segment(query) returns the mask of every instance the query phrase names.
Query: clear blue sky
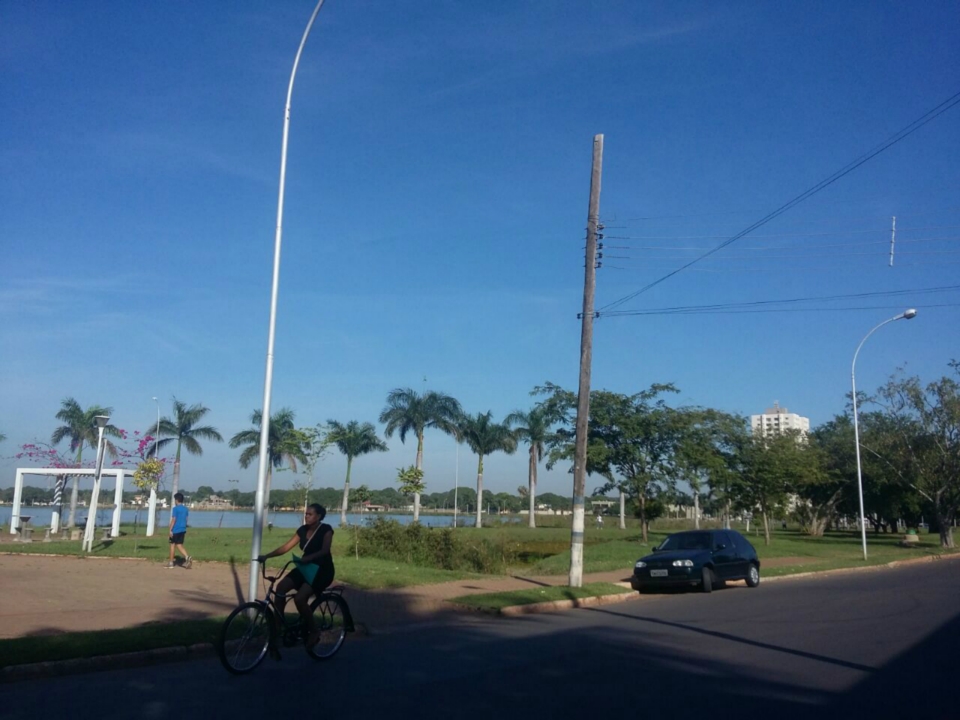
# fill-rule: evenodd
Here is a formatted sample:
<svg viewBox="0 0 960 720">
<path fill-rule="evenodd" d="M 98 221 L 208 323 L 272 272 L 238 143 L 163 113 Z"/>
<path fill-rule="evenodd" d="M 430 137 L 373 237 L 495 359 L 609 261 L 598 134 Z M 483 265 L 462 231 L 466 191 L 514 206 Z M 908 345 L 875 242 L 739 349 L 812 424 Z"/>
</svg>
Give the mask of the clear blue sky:
<svg viewBox="0 0 960 720">
<path fill-rule="evenodd" d="M 290 140 L 273 407 L 291 406 L 302 426 L 333 419 L 375 422 L 392 387 L 450 392 L 471 412 L 492 410 L 497 417 L 530 405 L 529 389 L 548 380 L 575 390 L 592 136 L 605 134 L 602 214 L 608 244 L 597 282 L 598 309 L 638 290 L 783 205 L 960 90 L 960 9 L 955 2 L 680 3 L 576 2 L 405 3 L 328 0 L 305 50 L 295 88 Z M 227 438 L 245 427 L 262 398 L 283 106 L 294 54 L 313 1 L 202 3 L 73 3 L 7 0 L 0 5 L 0 243 L 0 430 L 4 457 L 24 442 L 50 438 L 61 399 L 112 406 L 117 426 L 144 430 L 155 416 L 154 395 L 170 415 L 170 397 L 211 407 L 210 421 Z M 596 324 L 592 386 L 626 393 L 670 381 L 683 390 L 676 400 L 750 415 L 778 402 L 820 424 L 843 410 L 854 348 L 870 327 L 912 305 L 919 317 L 885 327 L 867 343 L 858 363 L 858 386 L 872 391 L 900 365 L 928 380 L 946 373 L 948 360 L 960 357 L 960 292 L 918 293 L 918 289 L 960 284 L 960 112 L 957 106 L 749 237 L 617 308 L 631 310 L 910 290 L 907 294 L 793 306 L 827 311 L 605 317 Z M 206 442 L 204 456 L 183 461 L 183 485 L 254 488 L 255 469 L 239 470 L 236 451 Z M 390 452 L 357 460 L 353 481 L 383 488 L 414 458 L 415 445 L 392 439 Z M 445 435 L 427 434 L 425 464 L 429 491 L 453 487 L 455 446 Z M 525 457 L 520 453 L 487 461 L 485 488 L 512 491 L 526 482 Z M 341 485 L 346 462 L 334 454 L 321 467 L 320 485 Z M 539 492 L 572 493 L 568 474 L 543 473 Z M 473 483 L 476 460 L 460 449 L 460 483 Z M 888 267 L 891 215 L 897 217 L 897 260 Z M 14 460 L 0 460 L 0 487 L 13 484 Z"/>
</svg>

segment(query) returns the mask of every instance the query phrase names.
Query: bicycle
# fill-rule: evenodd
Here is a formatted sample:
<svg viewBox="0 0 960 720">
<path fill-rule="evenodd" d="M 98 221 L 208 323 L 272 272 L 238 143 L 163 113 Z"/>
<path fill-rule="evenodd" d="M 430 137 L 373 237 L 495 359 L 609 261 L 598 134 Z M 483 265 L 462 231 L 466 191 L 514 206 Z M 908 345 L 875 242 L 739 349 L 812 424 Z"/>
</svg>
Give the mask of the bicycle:
<svg viewBox="0 0 960 720">
<path fill-rule="evenodd" d="M 242 603 L 231 612 L 224 624 L 216 647 L 223 666 L 233 674 L 245 674 L 255 669 L 271 650 L 276 650 L 279 643 L 288 648 L 303 643 L 309 656 L 318 661 L 327 660 L 339 651 L 347 633 L 354 630 L 351 613 L 342 593 L 344 589 L 343 585 L 331 586 L 312 599 L 310 605 L 313 616 L 317 642 L 313 645 L 307 644 L 302 632 L 299 611 L 283 612 L 283 607 L 293 595 L 280 595 L 273 588 L 293 562 L 289 560 L 275 577 L 267 577 L 265 563 L 261 563 L 261 571 L 264 581 L 269 583 L 264 598 Z"/>
</svg>

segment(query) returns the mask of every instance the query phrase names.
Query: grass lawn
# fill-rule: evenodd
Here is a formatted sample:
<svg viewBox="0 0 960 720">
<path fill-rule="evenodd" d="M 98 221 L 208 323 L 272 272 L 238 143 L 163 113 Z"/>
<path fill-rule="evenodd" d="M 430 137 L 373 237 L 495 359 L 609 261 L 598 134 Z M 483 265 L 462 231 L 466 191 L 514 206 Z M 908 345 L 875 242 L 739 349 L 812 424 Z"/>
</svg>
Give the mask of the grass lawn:
<svg viewBox="0 0 960 720">
<path fill-rule="evenodd" d="M 449 602 L 473 608 L 489 611 L 493 611 L 508 607 L 547 602 L 617 594 L 628 592 L 625 588 L 611 583 L 590 583 L 579 588 L 559 587 L 534 588 L 521 590 L 498 593 L 466 595 L 453 598 Z"/>
</svg>

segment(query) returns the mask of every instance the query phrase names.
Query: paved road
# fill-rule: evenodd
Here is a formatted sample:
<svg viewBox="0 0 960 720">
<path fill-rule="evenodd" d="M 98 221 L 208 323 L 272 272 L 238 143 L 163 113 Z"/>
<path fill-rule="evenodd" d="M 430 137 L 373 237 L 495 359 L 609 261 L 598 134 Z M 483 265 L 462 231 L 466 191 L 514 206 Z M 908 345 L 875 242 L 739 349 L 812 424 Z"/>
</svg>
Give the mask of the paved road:
<svg viewBox="0 0 960 720">
<path fill-rule="evenodd" d="M 943 561 L 899 569 L 770 583 L 753 590 L 738 586 L 710 594 L 672 593 L 645 601 L 512 619 L 458 617 L 455 622 L 419 626 L 350 641 L 336 658 L 320 667 L 304 658 L 299 649 L 243 678 L 228 677 L 215 659 L 8 685 L 0 693 L 0 717 L 13 719 L 70 716 L 107 718 L 236 718 L 334 714 L 339 717 L 518 718 L 597 716 L 625 713 L 641 718 L 738 717 L 760 712 L 776 718 L 897 717 L 905 713 L 931 720 L 960 718 L 960 696 L 953 685 L 960 641 L 960 561 Z"/>
</svg>

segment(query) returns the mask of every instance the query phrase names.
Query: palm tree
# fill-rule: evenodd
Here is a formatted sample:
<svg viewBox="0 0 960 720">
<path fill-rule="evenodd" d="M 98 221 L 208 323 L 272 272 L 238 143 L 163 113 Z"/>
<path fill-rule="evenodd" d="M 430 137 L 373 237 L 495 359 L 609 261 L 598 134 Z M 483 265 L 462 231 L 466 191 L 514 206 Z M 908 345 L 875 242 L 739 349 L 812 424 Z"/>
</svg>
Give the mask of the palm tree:
<svg viewBox="0 0 960 720">
<path fill-rule="evenodd" d="M 370 422 L 361 424 L 354 420 L 350 421 L 345 425 L 333 420 L 328 420 L 329 431 L 327 436 L 347 458 L 347 470 L 342 502 L 340 522 L 342 526 L 346 525 L 346 519 L 349 497 L 351 467 L 353 458 L 373 452 L 383 452 L 388 450 L 387 445 L 378 437 L 376 429 Z"/>
<path fill-rule="evenodd" d="M 174 420 L 163 417 L 155 427 L 156 437 L 167 436 L 162 439 L 156 440 L 150 451 L 156 458 L 159 450 L 175 440 L 176 444 L 171 501 L 172 507 L 172 498 L 179 490 L 181 459 L 181 450 L 184 448 L 193 455 L 202 455 L 203 450 L 197 438 L 222 442 L 223 438 L 217 430 L 210 426 L 197 426 L 197 424 L 210 410 L 199 403 L 189 406 L 173 397 Z"/>
<path fill-rule="evenodd" d="M 264 506 L 268 508 L 273 468 L 282 468 L 285 463 L 296 473 L 298 460 L 303 463 L 308 462 L 303 447 L 304 435 L 296 429 L 294 424 L 295 412 L 288 408 L 282 408 L 270 416 L 267 451 L 269 456 L 264 497 Z M 240 466 L 245 469 L 259 456 L 262 418 L 262 410 L 253 410 L 251 421 L 255 427 L 237 433 L 230 439 L 229 446 L 235 448 L 246 445 L 239 459 Z M 266 524 L 267 514 L 264 514 L 264 523 Z"/>
<path fill-rule="evenodd" d="M 81 467 L 83 449 L 85 444 L 93 448 L 97 447 L 98 439 L 97 416 L 110 416 L 113 409 L 94 405 L 85 410 L 72 397 L 62 401 L 60 410 L 55 417 L 64 424 L 56 428 L 51 437 L 51 444 L 56 445 L 68 438 L 70 442 L 70 451 L 77 451 L 76 467 Z M 75 526 L 75 517 L 78 498 L 78 476 L 74 475 L 71 496 L 69 517 L 66 527 L 71 528 Z M 112 424 L 104 427 L 104 435 L 121 438 L 121 431 Z M 114 458 L 117 453 L 116 448 L 110 441 L 105 441 L 105 450 Z"/>
<path fill-rule="evenodd" d="M 462 412 L 459 402 L 452 397 L 443 393 L 431 391 L 420 394 L 409 388 L 398 388 L 390 392 L 387 397 L 387 405 L 381 413 L 379 421 L 386 424 L 385 435 L 390 438 L 394 432 L 398 431 L 401 442 L 405 442 L 405 438 L 408 432 L 413 432 L 417 438 L 416 469 L 422 471 L 423 448 L 423 437 L 425 429 L 430 428 L 438 429 L 457 438 L 458 434 L 457 419 Z M 414 522 L 419 522 L 420 492 L 414 494 Z"/>
<path fill-rule="evenodd" d="M 538 464 L 543 458 L 545 450 L 545 443 L 550 435 L 550 423 L 546 410 L 536 407 L 527 412 L 517 411 L 510 414 L 505 420 L 505 424 L 512 428 L 518 440 L 522 440 L 529 443 L 528 484 L 527 494 L 529 505 L 529 528 L 535 528 L 535 498 Z"/>
<path fill-rule="evenodd" d="M 475 417 L 463 416 L 459 423 L 461 437 L 478 456 L 477 487 L 477 512 L 476 527 L 481 528 L 483 465 L 484 456 L 500 451 L 511 454 L 517 450 L 517 439 L 515 435 L 506 424 L 499 424 L 492 422 L 492 411 L 484 414 L 478 413 Z"/>
</svg>

